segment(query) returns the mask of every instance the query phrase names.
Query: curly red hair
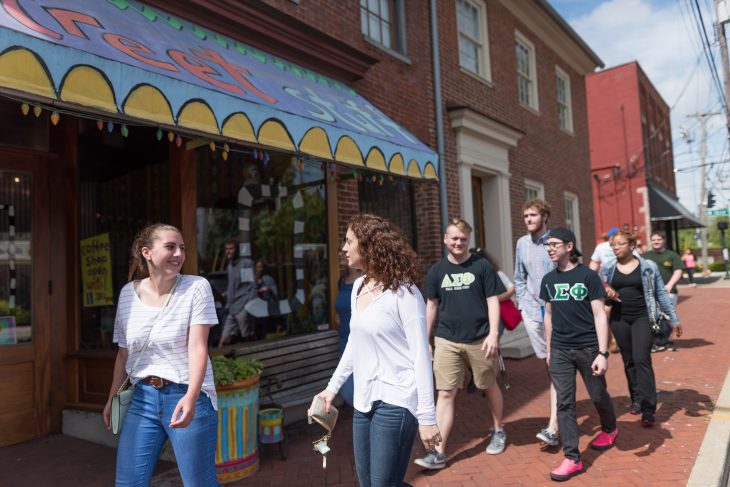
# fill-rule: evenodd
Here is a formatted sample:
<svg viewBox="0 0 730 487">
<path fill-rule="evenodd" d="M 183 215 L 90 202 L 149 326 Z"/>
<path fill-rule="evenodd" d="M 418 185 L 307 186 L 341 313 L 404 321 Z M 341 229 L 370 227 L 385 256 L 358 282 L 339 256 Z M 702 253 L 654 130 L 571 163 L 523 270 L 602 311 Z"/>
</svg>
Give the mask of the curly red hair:
<svg viewBox="0 0 730 487">
<path fill-rule="evenodd" d="M 358 242 L 358 252 L 363 260 L 364 268 L 369 278 L 384 284 L 384 290 L 391 290 L 396 291 L 401 285 L 405 285 L 409 291 L 418 279 L 418 260 L 415 252 L 408 243 L 402 232 L 398 227 L 388 220 L 372 214 L 360 214 L 349 219 L 348 228 L 352 230 Z"/>
</svg>

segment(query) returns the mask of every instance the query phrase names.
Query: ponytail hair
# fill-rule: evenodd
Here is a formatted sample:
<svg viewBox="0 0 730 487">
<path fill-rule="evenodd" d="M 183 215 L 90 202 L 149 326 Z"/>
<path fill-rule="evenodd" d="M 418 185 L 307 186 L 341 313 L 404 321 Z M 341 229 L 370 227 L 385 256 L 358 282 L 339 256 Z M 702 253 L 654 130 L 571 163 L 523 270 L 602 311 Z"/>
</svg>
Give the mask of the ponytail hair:
<svg viewBox="0 0 730 487">
<path fill-rule="evenodd" d="M 132 281 L 136 279 L 143 279 L 149 276 L 148 264 L 141 252 L 143 247 L 152 248 L 155 240 L 158 238 L 159 232 L 168 231 L 173 231 L 181 234 L 180 230 L 174 226 L 162 223 L 156 223 L 145 226 L 136 236 L 132 244 L 130 251 L 130 262 L 128 276 L 128 281 Z"/>
</svg>

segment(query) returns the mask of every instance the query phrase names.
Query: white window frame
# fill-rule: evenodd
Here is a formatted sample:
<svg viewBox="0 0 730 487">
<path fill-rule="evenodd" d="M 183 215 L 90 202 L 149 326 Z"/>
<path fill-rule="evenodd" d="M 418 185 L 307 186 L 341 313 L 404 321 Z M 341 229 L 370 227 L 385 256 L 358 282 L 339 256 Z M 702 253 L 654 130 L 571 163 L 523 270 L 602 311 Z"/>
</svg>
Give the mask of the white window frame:
<svg viewBox="0 0 730 487">
<path fill-rule="evenodd" d="M 570 75 L 558 66 L 556 66 L 556 99 L 558 110 L 558 125 L 563 131 L 573 134 L 572 100 Z M 561 80 L 564 83 L 565 99 L 564 101 L 559 98 L 558 84 Z M 564 123 L 561 123 L 560 112 L 562 106 L 566 111 Z"/>
<path fill-rule="evenodd" d="M 532 199 L 537 198 L 545 200 L 545 188 L 543 183 L 533 180 L 526 178 L 524 180 L 524 200 L 528 201 Z M 535 195 L 528 195 L 528 191 L 531 191 L 535 193 Z"/>
<path fill-rule="evenodd" d="M 459 65 L 462 70 L 480 77 L 491 82 L 491 71 L 489 49 L 489 43 L 486 6 L 483 1 L 477 0 L 459 0 L 455 1 L 456 15 L 457 47 L 459 50 Z M 477 20 L 479 31 L 480 39 L 474 39 L 469 35 L 460 31 L 458 23 L 459 7 L 459 1 L 472 6 L 477 12 Z M 478 70 L 476 72 L 461 63 L 461 54 L 459 44 L 462 37 L 478 46 L 477 55 Z"/>
<path fill-rule="evenodd" d="M 576 244 L 578 249 L 582 249 L 581 242 L 580 215 L 579 204 L 579 199 L 576 194 L 569 192 L 564 192 L 564 204 L 565 226 L 573 231 L 576 237 Z M 567 212 L 568 206 L 568 201 L 570 201 L 573 207 L 573 215 L 570 216 L 573 221 L 573 228 L 570 227 L 568 223 L 568 216 Z"/>
<path fill-rule="evenodd" d="M 525 36 L 515 29 L 515 49 L 516 75 L 518 90 L 518 100 L 520 104 L 535 111 L 539 111 L 538 88 L 538 82 L 536 56 L 535 45 Z M 528 52 L 529 77 L 519 71 L 516 48 L 519 45 Z M 520 99 L 519 93 L 520 77 L 526 78 L 529 82 L 529 88 L 528 93 L 529 99 L 527 103 Z"/>
</svg>

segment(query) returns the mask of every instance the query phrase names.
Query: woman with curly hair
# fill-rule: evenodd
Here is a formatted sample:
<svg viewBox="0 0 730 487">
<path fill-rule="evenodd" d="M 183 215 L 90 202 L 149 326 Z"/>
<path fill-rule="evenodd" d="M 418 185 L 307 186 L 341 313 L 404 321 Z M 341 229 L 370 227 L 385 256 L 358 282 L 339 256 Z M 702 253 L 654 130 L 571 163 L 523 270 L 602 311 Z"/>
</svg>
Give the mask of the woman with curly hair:
<svg viewBox="0 0 730 487">
<path fill-rule="evenodd" d="M 343 248 L 349 266 L 363 271 L 364 275 L 354 282 L 351 301 L 352 309 L 349 340 L 338 366 L 326 389 L 319 394 L 327 410 L 342 385 L 351 374 L 354 379 L 353 443 L 357 476 L 362 487 L 379 487 L 408 485 L 403 482 L 417 428 L 424 445 L 428 451 L 441 441 L 435 415 L 432 372 L 426 329 L 424 300 L 415 283 L 417 279 L 417 257 L 399 229 L 388 220 L 368 213 L 350 218 Z"/>
</svg>

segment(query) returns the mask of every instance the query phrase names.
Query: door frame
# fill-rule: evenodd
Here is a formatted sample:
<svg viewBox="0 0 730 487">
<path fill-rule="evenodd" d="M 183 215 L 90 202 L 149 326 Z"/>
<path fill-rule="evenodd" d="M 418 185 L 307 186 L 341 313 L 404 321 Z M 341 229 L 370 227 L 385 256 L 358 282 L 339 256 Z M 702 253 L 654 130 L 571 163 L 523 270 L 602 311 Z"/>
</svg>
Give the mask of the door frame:
<svg viewBox="0 0 730 487">
<path fill-rule="evenodd" d="M 33 394 L 31 411 L 18 411 L 18 417 L 24 417 L 31 422 L 25 434 L 18 430 L 11 432 L 0 432 L 0 445 L 15 443 L 47 435 L 51 429 L 51 412 L 50 408 L 51 396 L 51 322 L 50 303 L 51 283 L 49 269 L 50 262 L 49 201 L 47 166 L 48 154 L 0 145 L 0 169 L 5 170 L 29 172 L 32 176 L 32 208 L 31 238 L 32 260 L 31 283 L 32 303 L 31 342 L 17 345 L 3 346 L 0 356 L 0 366 L 30 362 L 33 362 Z"/>
</svg>

